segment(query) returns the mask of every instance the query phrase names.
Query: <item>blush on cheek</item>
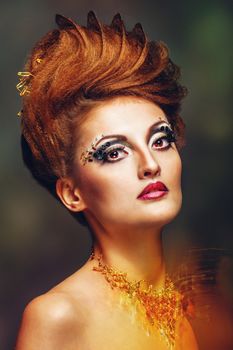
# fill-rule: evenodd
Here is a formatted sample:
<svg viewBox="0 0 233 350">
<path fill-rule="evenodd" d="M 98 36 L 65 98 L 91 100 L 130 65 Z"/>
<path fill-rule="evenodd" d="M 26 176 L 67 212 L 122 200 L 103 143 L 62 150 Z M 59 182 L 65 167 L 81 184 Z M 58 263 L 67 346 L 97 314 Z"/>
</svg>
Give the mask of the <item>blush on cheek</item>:
<svg viewBox="0 0 233 350">
<path fill-rule="evenodd" d="M 176 156 L 171 165 L 171 169 L 174 169 L 171 172 L 171 177 L 172 175 L 174 179 L 174 183 L 180 184 L 181 179 L 182 165 L 182 163 L 179 155 L 177 152 Z"/>
<path fill-rule="evenodd" d="M 86 171 L 86 168 L 82 173 L 79 184 L 77 185 L 79 186 L 84 199 L 87 204 L 87 206 L 89 202 L 93 206 L 95 202 L 99 202 L 100 200 L 104 200 L 106 190 L 105 188 L 106 182 L 104 179 L 104 177 L 100 176 L 101 177 L 96 176 L 95 172 L 90 170 L 91 171 Z"/>
</svg>

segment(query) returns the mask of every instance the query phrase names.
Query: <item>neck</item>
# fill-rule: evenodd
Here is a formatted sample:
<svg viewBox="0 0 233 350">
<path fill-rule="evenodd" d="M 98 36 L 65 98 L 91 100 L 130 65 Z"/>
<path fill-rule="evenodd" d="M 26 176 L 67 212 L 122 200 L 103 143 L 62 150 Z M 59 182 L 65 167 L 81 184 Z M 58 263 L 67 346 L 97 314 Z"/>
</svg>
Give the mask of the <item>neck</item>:
<svg viewBox="0 0 233 350">
<path fill-rule="evenodd" d="M 135 281 L 144 280 L 149 284 L 156 288 L 161 288 L 164 286 L 165 278 L 165 266 L 162 243 L 161 230 L 151 229 L 144 229 L 140 230 L 134 230 L 131 233 L 128 229 L 123 233 L 119 232 L 112 234 L 107 234 L 95 235 L 96 239 L 93 245 L 93 251 L 95 256 L 97 257 L 101 255 L 103 263 L 110 267 L 110 266 L 122 272 L 126 272 L 129 281 Z"/>
<path fill-rule="evenodd" d="M 118 289 L 126 294 L 126 306 L 129 306 L 129 311 L 136 312 L 143 324 L 148 336 L 156 327 L 163 340 L 164 338 L 170 350 L 173 349 L 175 342 L 177 321 L 183 315 L 180 295 L 175 291 L 174 286 L 168 277 L 165 280 L 165 267 L 162 244 L 161 229 L 145 227 L 142 229 L 130 229 L 125 227 L 117 230 L 115 226 L 114 230 L 95 230 L 95 239 L 93 247 L 94 256 L 100 261 L 93 260 L 89 260 L 93 270 L 99 272 L 105 276 L 105 278 L 112 289 Z M 143 280 L 147 283 L 130 283 L 142 281 Z M 126 276 L 118 273 L 119 271 L 127 274 Z"/>
</svg>

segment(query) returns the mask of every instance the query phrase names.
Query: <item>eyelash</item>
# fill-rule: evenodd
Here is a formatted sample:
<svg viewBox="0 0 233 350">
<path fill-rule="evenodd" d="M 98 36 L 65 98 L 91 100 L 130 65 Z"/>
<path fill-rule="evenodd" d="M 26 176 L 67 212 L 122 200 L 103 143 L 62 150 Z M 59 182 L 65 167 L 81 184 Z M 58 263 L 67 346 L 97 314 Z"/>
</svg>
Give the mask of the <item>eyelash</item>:
<svg viewBox="0 0 233 350">
<path fill-rule="evenodd" d="M 165 146 L 154 148 L 153 149 L 161 150 L 165 150 L 171 147 L 171 143 L 176 141 L 175 140 L 175 139 L 173 135 L 172 134 L 168 134 L 157 138 L 152 142 L 152 146 L 157 142 L 165 140 L 167 143 L 167 145 Z"/>
<path fill-rule="evenodd" d="M 120 158 L 115 160 L 110 160 L 109 161 L 108 156 L 115 151 L 124 151 L 125 154 L 129 154 L 127 153 L 129 152 L 125 151 L 125 146 L 118 146 L 120 145 L 113 147 L 106 151 L 96 150 L 98 151 L 94 152 L 93 157 L 97 159 L 98 161 L 102 161 L 103 163 L 108 162 L 106 163 L 111 163 L 116 162 L 124 158 Z"/>
<path fill-rule="evenodd" d="M 152 142 L 151 146 L 153 150 L 156 149 L 162 151 L 170 148 L 171 147 L 171 143 L 176 141 L 174 133 L 171 129 L 166 126 L 162 126 L 160 132 L 165 134 L 163 134 L 163 136 L 158 137 Z M 103 163 L 113 163 L 119 161 L 125 157 L 119 158 L 115 160 L 110 160 L 109 161 L 108 156 L 115 151 L 120 151 L 125 152 L 126 155 L 129 152 L 125 151 L 125 146 L 120 146 L 118 145 L 109 149 L 105 150 L 107 147 L 103 145 L 93 153 L 93 157 L 98 161 L 100 161 Z M 167 145 L 162 147 L 154 148 L 153 147 L 154 144 L 159 141 L 164 141 L 162 140 L 167 140 Z M 165 133 L 164 129 L 165 130 L 167 131 Z"/>
<path fill-rule="evenodd" d="M 123 150 L 125 150 L 125 146 L 120 146 L 122 147 L 116 146 L 118 147 L 114 147 L 108 151 L 104 154 L 103 162 L 113 163 L 118 161 L 119 160 L 123 158 L 119 158 L 118 160 L 118 158 L 115 160 L 108 160 L 108 156 L 115 151 L 121 151 L 126 154 L 130 154 L 126 151 Z"/>
</svg>

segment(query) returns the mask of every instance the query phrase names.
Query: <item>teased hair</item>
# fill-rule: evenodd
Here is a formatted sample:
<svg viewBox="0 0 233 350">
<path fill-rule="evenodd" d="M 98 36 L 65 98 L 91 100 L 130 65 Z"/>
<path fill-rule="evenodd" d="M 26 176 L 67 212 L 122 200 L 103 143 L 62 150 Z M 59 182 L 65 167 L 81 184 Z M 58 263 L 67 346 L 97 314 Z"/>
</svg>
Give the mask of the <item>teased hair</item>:
<svg viewBox="0 0 233 350">
<path fill-rule="evenodd" d="M 132 31 L 127 31 L 119 14 L 115 15 L 110 25 L 105 25 L 99 22 L 94 13 L 90 11 L 87 17 L 87 26 L 81 26 L 71 20 L 60 15 L 55 16 L 58 28 L 47 33 L 35 46 L 24 69 L 32 74 L 27 81 L 29 93 L 24 95 L 21 124 L 22 130 L 21 142 L 24 161 L 34 177 L 40 184 L 48 189 L 52 194 L 56 195 L 55 187 L 57 179 L 68 175 L 72 168 L 74 145 L 74 127 L 82 120 L 82 116 L 99 102 L 117 96 L 136 96 L 144 98 L 153 102 L 162 108 L 178 137 L 178 147 L 182 143 L 184 125 L 179 115 L 181 100 L 186 94 L 186 89 L 179 84 L 180 70 L 171 60 L 166 46 L 163 42 L 148 41 L 140 24 L 136 24 Z"/>
</svg>

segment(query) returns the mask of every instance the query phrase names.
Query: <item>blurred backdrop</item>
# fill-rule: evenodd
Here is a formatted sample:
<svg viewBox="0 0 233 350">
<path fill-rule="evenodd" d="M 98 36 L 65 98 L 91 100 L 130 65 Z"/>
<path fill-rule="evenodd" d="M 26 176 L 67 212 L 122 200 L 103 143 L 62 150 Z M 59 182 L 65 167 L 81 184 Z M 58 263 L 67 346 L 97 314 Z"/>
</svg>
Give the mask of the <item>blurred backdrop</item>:
<svg viewBox="0 0 233 350">
<path fill-rule="evenodd" d="M 49 30 L 55 28 L 54 15 L 59 13 L 72 18 L 85 26 L 88 10 L 94 10 L 101 21 L 110 23 L 114 14 L 120 12 L 129 30 L 139 21 L 150 39 L 164 41 L 169 46 L 172 59 L 182 68 L 182 80 L 189 90 L 189 94 L 184 102 L 182 115 L 187 125 L 187 145 L 182 152 L 183 164 L 183 188 L 184 198 L 182 211 L 176 221 L 167 227 L 164 233 L 164 245 L 168 267 L 178 266 L 186 252 L 193 248 L 201 249 L 212 248 L 229 256 L 233 249 L 232 226 L 233 209 L 232 202 L 233 161 L 232 68 L 232 42 L 233 26 L 231 1 L 221 0 L 180 0 L 175 1 L 157 0 L 117 0 L 65 0 L 9 0 L 0 2 L 1 52 L 1 85 L 0 168 L 0 188 L 1 192 L 0 231 L 0 350 L 13 350 L 23 308 L 32 298 L 46 291 L 79 268 L 89 256 L 91 247 L 89 233 L 75 222 L 71 215 L 44 190 L 33 181 L 23 165 L 19 143 L 20 138 L 19 121 L 17 114 L 22 104 L 14 86 L 18 83 L 17 72 L 21 70 L 26 58 L 35 42 Z M 232 308 L 232 268 L 228 258 L 221 268 L 221 277 L 224 286 L 223 293 L 228 305 Z"/>
</svg>

